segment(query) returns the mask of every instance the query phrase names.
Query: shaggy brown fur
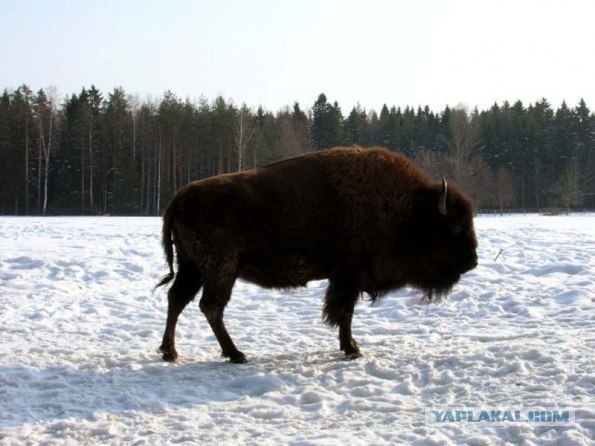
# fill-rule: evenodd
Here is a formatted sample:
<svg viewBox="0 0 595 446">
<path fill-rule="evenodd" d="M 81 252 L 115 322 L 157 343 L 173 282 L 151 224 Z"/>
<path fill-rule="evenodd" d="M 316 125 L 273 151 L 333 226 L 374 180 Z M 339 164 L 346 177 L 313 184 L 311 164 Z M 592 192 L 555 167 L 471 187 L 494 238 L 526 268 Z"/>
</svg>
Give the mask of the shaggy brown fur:
<svg viewBox="0 0 595 446">
<path fill-rule="evenodd" d="M 163 244 L 170 272 L 158 286 L 174 281 L 168 293 L 168 318 L 161 348 L 165 360 L 176 360 L 175 329 L 179 314 L 203 287 L 200 306 L 221 346 L 224 355 L 234 362 L 246 362 L 245 355 L 236 348 L 223 324 L 223 311 L 231 296 L 232 288 L 237 277 L 264 287 L 285 288 L 303 286 L 313 279 L 329 279 L 323 311 L 325 323 L 339 327 L 340 348 L 350 357 L 360 356 L 360 350 L 351 335 L 351 323 L 354 305 L 363 291 L 374 299 L 389 291 L 408 285 L 430 294 L 447 294 L 463 273 L 477 265 L 476 245 L 471 204 L 454 185 L 449 185 L 446 200 L 446 212 L 439 209 L 445 193 L 442 183 L 433 184 L 404 156 L 382 149 L 338 148 L 292 158 L 242 173 L 222 175 L 190 183 L 179 191 L 165 212 L 163 230 Z M 177 254 L 178 271 L 173 270 L 174 246 Z"/>
</svg>

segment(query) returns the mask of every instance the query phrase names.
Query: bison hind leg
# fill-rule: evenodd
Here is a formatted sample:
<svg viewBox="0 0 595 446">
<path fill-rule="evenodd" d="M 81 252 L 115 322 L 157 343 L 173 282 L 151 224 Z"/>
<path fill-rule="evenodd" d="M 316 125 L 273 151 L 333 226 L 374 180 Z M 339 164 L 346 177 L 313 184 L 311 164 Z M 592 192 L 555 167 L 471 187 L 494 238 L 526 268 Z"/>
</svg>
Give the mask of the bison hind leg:
<svg viewBox="0 0 595 446">
<path fill-rule="evenodd" d="M 168 292 L 168 310 L 166 326 L 163 337 L 162 343 L 159 349 L 162 353 L 163 360 L 168 361 L 175 361 L 178 356 L 175 346 L 175 334 L 178 317 L 190 301 L 192 301 L 202 286 L 202 274 L 196 265 L 191 262 L 181 263 L 173 283 Z"/>
<path fill-rule="evenodd" d="M 224 256 L 218 265 L 212 265 L 212 268 L 206 278 L 202 297 L 199 303 L 199 307 L 205 316 L 221 348 L 223 357 L 229 358 L 230 362 L 235 363 L 247 363 L 246 355 L 237 349 L 225 326 L 223 318 L 225 308 L 231 297 L 232 290 L 236 279 L 237 268 L 237 264 L 233 255 L 229 259 Z"/>
<path fill-rule="evenodd" d="M 331 278 L 326 294 L 323 312 L 324 321 L 332 327 L 339 326 L 339 334 L 340 348 L 345 354 L 348 359 L 354 359 L 362 356 L 357 342 L 353 339 L 351 327 L 354 309 L 356 303 L 361 293 L 358 287 L 353 275 L 342 275 Z"/>
</svg>

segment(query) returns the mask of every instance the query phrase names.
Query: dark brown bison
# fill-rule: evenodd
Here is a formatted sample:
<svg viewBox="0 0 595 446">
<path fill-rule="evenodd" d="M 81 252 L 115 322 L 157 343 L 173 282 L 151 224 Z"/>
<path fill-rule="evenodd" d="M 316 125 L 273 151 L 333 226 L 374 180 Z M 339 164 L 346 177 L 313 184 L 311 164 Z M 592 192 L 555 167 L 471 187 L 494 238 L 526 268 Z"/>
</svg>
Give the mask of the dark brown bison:
<svg viewBox="0 0 595 446">
<path fill-rule="evenodd" d="M 324 321 L 331 326 L 339 326 L 340 349 L 349 357 L 360 357 L 360 350 L 350 331 L 355 302 L 365 292 L 375 299 L 387 292 L 407 285 L 422 290 L 429 297 L 447 294 L 463 274 L 477 266 L 476 243 L 471 204 L 455 186 L 447 186 L 446 181 L 433 184 L 407 158 L 384 149 L 337 148 L 293 158 L 241 173 L 222 175 L 190 183 L 179 191 L 164 213 L 163 245 L 170 271 L 158 286 L 174 281 L 168 293 L 168 316 L 161 349 L 165 360 L 176 360 L 175 329 L 179 314 L 201 289 L 200 309 L 205 315 L 222 349 L 222 354 L 233 362 L 246 362 L 246 356 L 236 348 L 224 325 L 223 315 L 237 277 L 267 288 L 287 288 L 305 286 L 310 280 L 329 279 L 323 310 Z M 174 245 L 177 257 L 177 274 L 173 270 Z"/>
</svg>

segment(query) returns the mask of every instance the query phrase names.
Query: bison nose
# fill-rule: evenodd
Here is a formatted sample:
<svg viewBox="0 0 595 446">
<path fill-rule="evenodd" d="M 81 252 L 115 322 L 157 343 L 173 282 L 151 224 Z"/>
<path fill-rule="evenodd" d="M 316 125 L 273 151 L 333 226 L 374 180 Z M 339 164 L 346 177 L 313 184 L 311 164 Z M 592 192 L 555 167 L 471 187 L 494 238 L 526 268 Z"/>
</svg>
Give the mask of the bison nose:
<svg viewBox="0 0 595 446">
<path fill-rule="evenodd" d="M 471 254 L 468 258 L 467 256 L 467 261 L 462 265 L 462 269 L 463 269 L 462 273 L 465 273 L 472 270 L 477 267 L 478 263 L 478 259 L 476 253 Z"/>
<path fill-rule="evenodd" d="M 478 259 L 477 254 L 474 254 L 471 260 L 471 269 L 473 269 L 477 267 L 478 265 Z"/>
</svg>

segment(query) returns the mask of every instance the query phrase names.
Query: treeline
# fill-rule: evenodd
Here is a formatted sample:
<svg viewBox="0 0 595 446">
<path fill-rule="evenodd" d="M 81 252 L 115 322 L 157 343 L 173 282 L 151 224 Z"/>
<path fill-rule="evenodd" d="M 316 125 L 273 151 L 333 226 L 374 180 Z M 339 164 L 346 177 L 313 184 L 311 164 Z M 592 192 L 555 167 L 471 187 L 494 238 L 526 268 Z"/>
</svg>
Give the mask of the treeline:
<svg viewBox="0 0 595 446">
<path fill-rule="evenodd" d="M 455 181 L 472 196 L 478 209 L 595 208 L 595 118 L 582 99 L 573 109 L 564 104 L 554 110 L 545 99 L 526 106 L 519 101 L 511 105 L 506 102 L 483 111 L 457 107 L 435 112 L 427 108 L 402 108 L 383 106 L 379 113 L 356 106 L 345 116 L 337 102 L 331 103 L 322 93 L 308 110 L 297 104 L 274 113 L 261 108 L 254 110 L 218 96 L 213 102 L 203 98 L 197 101 L 182 100 L 167 90 L 160 100 L 143 100 L 127 94 L 120 87 L 106 95 L 93 86 L 59 100 L 55 91 L 34 91 L 25 85 L 13 90 L 5 89 L 0 99 L 0 213 L 19 215 L 93 214 L 158 215 L 179 187 L 190 181 L 221 173 L 240 171 L 290 156 L 340 145 L 383 146 L 414 158 L 427 173 L 437 179 L 444 176 Z"/>
</svg>

